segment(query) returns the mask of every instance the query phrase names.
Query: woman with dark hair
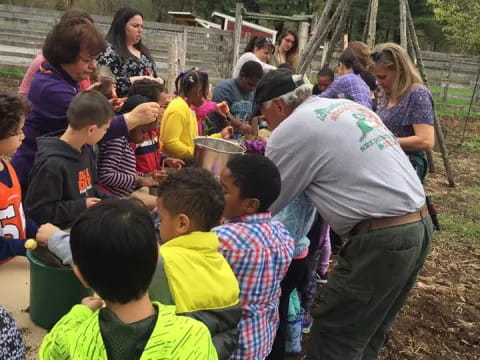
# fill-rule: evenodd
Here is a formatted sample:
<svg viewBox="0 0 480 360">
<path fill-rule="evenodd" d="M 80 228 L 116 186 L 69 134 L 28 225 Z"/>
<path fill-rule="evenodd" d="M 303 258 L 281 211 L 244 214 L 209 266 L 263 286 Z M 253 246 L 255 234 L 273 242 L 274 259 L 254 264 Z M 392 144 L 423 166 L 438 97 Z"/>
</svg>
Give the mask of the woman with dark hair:
<svg viewBox="0 0 480 360">
<path fill-rule="evenodd" d="M 288 63 L 293 72 L 296 72 L 297 67 L 298 63 L 298 37 L 295 31 L 287 29 L 283 31 L 279 37 L 278 41 L 278 45 L 276 46 L 275 51 L 270 63 L 271 64 L 278 67 L 281 64 Z"/>
<path fill-rule="evenodd" d="M 114 17 L 110 28 L 106 36 L 107 44 L 106 49 L 97 59 L 99 65 L 104 65 L 110 68 L 117 81 L 117 93 L 119 97 L 125 96 L 129 88 L 136 80 L 145 79 L 149 79 L 156 80 L 163 84 L 163 79 L 157 78 L 157 74 L 155 70 L 155 63 L 148 48 L 142 43 L 143 25 L 143 16 L 141 12 L 135 9 L 128 7 L 118 9 Z"/>
<path fill-rule="evenodd" d="M 105 41 L 102 36 L 91 21 L 78 17 L 58 23 L 47 36 L 42 51 L 46 60 L 33 78 L 27 99 L 32 103 L 32 112 L 27 115 L 24 127 L 25 138 L 22 144 L 13 157 L 11 162 L 15 169 L 19 178 L 24 193 L 27 189 L 29 172 L 32 166 L 37 149 L 36 138 L 47 134 L 53 136 L 59 134 L 67 128 L 67 110 L 74 96 L 81 91 L 79 82 L 89 78 L 96 69 L 96 56 L 105 49 Z M 133 128 L 141 124 L 154 121 L 160 110 L 157 103 L 148 103 L 140 106 L 128 114 L 116 117 L 112 122 L 105 138 L 110 139 L 122 136 L 127 136 L 129 128 Z"/>
<path fill-rule="evenodd" d="M 271 70 L 276 69 L 276 67 L 268 64 L 268 62 L 275 48 L 270 38 L 267 38 L 259 36 L 253 36 L 245 48 L 244 53 L 238 60 L 235 66 L 232 78 L 237 78 L 244 63 L 248 61 L 255 61 L 261 64 L 264 72 L 265 73 Z"/>
<path fill-rule="evenodd" d="M 363 70 L 352 50 L 347 48 L 342 54 L 339 60 L 337 72 L 338 72 L 339 76 L 331 85 L 328 89 L 321 93 L 320 97 L 331 98 L 346 98 L 356 102 L 372 110 L 372 104 L 370 88 L 359 75 Z"/>
<path fill-rule="evenodd" d="M 39 69 L 41 64 L 45 62 L 45 58 L 42 53 L 38 53 L 35 57 L 27 70 L 19 88 L 18 93 L 22 96 L 27 96 L 33 78 Z M 78 18 L 84 19 L 94 23 L 93 19 L 86 11 L 79 9 L 73 8 L 68 10 L 64 13 L 60 19 L 60 22 L 66 21 L 71 19 Z M 80 85 L 83 90 L 87 89 L 91 84 L 90 78 L 80 81 Z"/>
</svg>

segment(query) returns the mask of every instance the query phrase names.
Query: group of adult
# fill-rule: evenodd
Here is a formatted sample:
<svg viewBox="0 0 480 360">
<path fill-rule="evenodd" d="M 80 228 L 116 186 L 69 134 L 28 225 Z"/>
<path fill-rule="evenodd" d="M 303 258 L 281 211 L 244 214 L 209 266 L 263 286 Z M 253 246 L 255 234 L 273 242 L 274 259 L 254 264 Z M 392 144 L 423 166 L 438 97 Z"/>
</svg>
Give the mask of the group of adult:
<svg viewBox="0 0 480 360">
<path fill-rule="evenodd" d="M 304 192 L 314 203 L 319 214 L 346 242 L 339 254 L 338 263 L 324 288 L 313 326 L 308 359 L 348 360 L 352 359 L 377 360 L 396 315 L 405 303 L 428 254 L 432 238 L 433 226 L 426 203 L 426 198 L 422 183 L 427 169 L 426 152 L 434 146 L 434 115 L 433 99 L 404 48 L 394 43 L 378 44 L 373 54 L 366 44 L 354 41 L 341 55 L 337 70 L 339 77 L 321 89 L 319 96 L 311 96 L 311 89 L 301 78 L 287 69 L 274 69 L 273 64 L 282 67 L 278 62 L 288 62 L 284 52 L 280 52 L 282 40 L 276 48 L 266 39 L 256 37 L 239 60 L 239 64 L 247 59 L 261 62 L 266 75 L 261 79 L 255 93 L 255 112 L 263 115 L 272 133 L 265 153 L 279 168 L 282 179 L 282 192 L 270 210 L 275 214 Z M 376 114 L 372 109 L 374 96 L 378 96 Z M 381 89 L 377 94 L 372 92 L 377 86 Z M 289 63 L 290 69 L 296 69 Z"/>
<path fill-rule="evenodd" d="M 332 85 L 319 96 L 311 96 L 311 87 L 303 83 L 302 77 L 293 75 L 297 65 L 298 39 L 294 31 L 284 31 L 276 47 L 268 38 L 254 37 L 236 66 L 234 79 L 240 78 L 239 89 L 253 98 L 252 90 L 258 85 L 241 78 L 240 70 L 249 60 L 261 63 L 264 74 L 255 92 L 253 113 L 262 112 L 272 134 L 265 154 L 278 166 L 282 179 L 282 193 L 271 209 L 275 214 L 300 194 L 305 193 L 315 205 L 318 212 L 337 234 L 348 240 L 339 255 L 338 264 L 325 287 L 318 313 L 315 317 L 309 359 L 377 359 L 396 314 L 404 304 L 427 255 L 432 236 L 432 224 L 425 206 L 425 196 L 421 180 L 426 170 L 424 152 L 434 146 L 433 126 L 434 116 L 432 98 L 404 49 L 394 44 L 381 44 L 372 55 L 361 43 L 353 43 L 340 57 L 339 76 Z M 32 104 L 32 112 L 27 116 L 24 129 L 25 141 L 12 159 L 24 191 L 28 185 L 28 173 L 36 156 L 36 137 L 62 132 L 67 126 L 66 109 L 76 94 L 86 88 L 97 63 L 108 67 L 117 80 L 117 94 L 122 97 L 136 80 L 147 78 L 162 82 L 155 69 L 155 64 L 147 47 L 142 43 L 143 15 L 132 8 L 123 8 L 116 13 L 106 39 L 99 33 L 91 17 L 80 11 L 69 11 L 47 36 L 41 54 L 32 65 L 32 84 L 21 87 Z M 109 139 L 127 135 L 129 129 L 155 120 L 160 111 L 158 103 L 145 103 L 126 114 L 115 117 L 105 137 Z M 383 93 L 378 104 L 377 115 L 371 109 L 371 92 L 360 74 L 367 70 L 372 70 Z M 340 92 L 353 101 L 338 99 Z M 290 69 L 276 69 L 286 63 Z"/>
<path fill-rule="evenodd" d="M 67 11 L 60 21 L 47 36 L 41 54 L 36 57 L 29 69 L 19 92 L 24 94 L 32 104 L 32 112 L 27 115 L 24 128 L 25 140 L 12 159 L 12 164 L 15 168 L 22 186 L 22 191 L 25 192 L 28 186 L 28 175 L 33 163 L 37 149 L 36 139 L 41 136 L 61 134 L 67 127 L 67 109 L 74 96 L 81 91 L 88 89 L 92 75 L 97 69 L 97 63 L 108 66 L 116 78 L 118 96 L 124 96 L 131 84 L 137 80 L 147 78 L 163 82 L 163 79 L 157 78 L 154 62 L 147 48 L 142 44 L 143 16 L 139 11 L 131 8 L 122 8 L 116 13 L 105 41 L 103 36 L 95 26 L 93 18 L 84 11 L 74 9 Z M 128 135 L 129 129 L 154 121 L 161 110 L 157 103 L 151 102 L 143 104 L 126 114 L 116 116 L 105 136 L 106 140 Z"/>
</svg>

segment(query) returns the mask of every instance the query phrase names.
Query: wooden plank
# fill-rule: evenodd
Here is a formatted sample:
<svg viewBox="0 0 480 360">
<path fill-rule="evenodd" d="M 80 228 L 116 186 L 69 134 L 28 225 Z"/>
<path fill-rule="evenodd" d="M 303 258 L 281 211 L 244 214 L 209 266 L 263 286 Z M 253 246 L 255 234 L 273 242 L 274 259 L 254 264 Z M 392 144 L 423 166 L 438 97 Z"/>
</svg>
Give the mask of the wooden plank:
<svg viewBox="0 0 480 360">
<path fill-rule="evenodd" d="M 239 58 L 240 46 L 242 31 L 242 14 L 243 4 L 239 2 L 236 3 L 235 20 L 234 37 L 233 50 L 233 54 L 232 75 Z"/>
</svg>

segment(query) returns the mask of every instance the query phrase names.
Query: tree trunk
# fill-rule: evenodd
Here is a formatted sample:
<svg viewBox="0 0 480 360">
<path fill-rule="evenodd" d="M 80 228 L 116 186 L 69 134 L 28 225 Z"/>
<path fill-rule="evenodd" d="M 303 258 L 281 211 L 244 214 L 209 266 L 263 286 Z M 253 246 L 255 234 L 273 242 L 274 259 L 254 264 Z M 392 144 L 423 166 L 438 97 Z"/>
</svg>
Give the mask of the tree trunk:
<svg viewBox="0 0 480 360">
<path fill-rule="evenodd" d="M 240 45 L 242 32 L 242 14 L 243 4 L 241 3 L 236 3 L 235 22 L 234 35 L 233 52 L 233 56 L 232 75 L 239 58 Z"/>
<path fill-rule="evenodd" d="M 406 11 L 407 4 L 406 1 L 408 0 L 399 0 L 400 14 L 400 42 L 401 46 L 405 49 L 407 49 L 407 41 L 408 43 L 407 36 L 407 21 L 406 16 L 407 18 Z"/>
<path fill-rule="evenodd" d="M 370 18 L 369 19 L 368 26 L 368 30 L 366 42 L 369 47 L 373 48 L 375 44 L 376 40 L 376 26 L 377 22 L 378 4 L 378 0 L 371 0 Z"/>
<path fill-rule="evenodd" d="M 328 49 L 326 56 L 326 63 L 330 64 L 332 57 L 334 51 L 339 42 L 342 38 L 342 35 L 344 31 L 348 16 L 351 0 L 347 0 L 344 5 L 338 21 L 337 26 L 332 36 L 331 45 Z"/>
</svg>

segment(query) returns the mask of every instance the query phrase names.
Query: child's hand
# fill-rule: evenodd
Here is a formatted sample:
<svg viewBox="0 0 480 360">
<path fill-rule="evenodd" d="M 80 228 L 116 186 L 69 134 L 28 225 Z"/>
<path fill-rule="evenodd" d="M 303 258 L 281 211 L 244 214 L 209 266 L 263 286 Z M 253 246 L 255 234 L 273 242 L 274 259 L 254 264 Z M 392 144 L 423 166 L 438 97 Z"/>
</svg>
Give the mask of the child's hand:
<svg viewBox="0 0 480 360">
<path fill-rule="evenodd" d="M 102 200 L 98 198 L 94 198 L 92 197 L 90 198 L 86 198 L 86 207 L 88 208 L 100 202 Z"/>
<path fill-rule="evenodd" d="M 185 163 L 183 160 L 174 158 L 168 158 L 164 160 L 164 165 L 166 165 L 169 167 L 176 168 L 174 169 L 180 170 L 184 165 L 185 167 Z"/>
<path fill-rule="evenodd" d="M 48 245 L 48 241 L 51 236 L 58 231 L 62 230 L 61 229 L 54 225 L 49 223 L 47 223 L 39 227 L 37 234 L 36 235 L 36 241 L 42 246 L 47 247 Z"/>
<path fill-rule="evenodd" d="M 216 112 L 225 117 L 226 117 L 229 112 L 230 112 L 228 104 L 224 101 L 221 101 L 223 102 L 217 104 L 217 108 Z"/>
<path fill-rule="evenodd" d="M 233 135 L 233 127 L 231 126 L 227 126 L 220 133 L 223 139 L 230 139 Z"/>
<path fill-rule="evenodd" d="M 137 176 L 136 181 L 137 184 L 141 187 L 145 186 L 148 187 L 156 186 L 158 185 L 158 181 L 149 176 Z"/>
<path fill-rule="evenodd" d="M 156 170 L 155 172 L 151 173 L 152 178 L 157 182 L 157 184 L 158 186 L 158 182 L 164 181 L 167 178 L 168 174 L 166 170 L 162 169 L 160 170 Z"/>
<path fill-rule="evenodd" d="M 103 307 L 104 303 L 103 304 L 103 300 L 98 297 L 92 296 L 88 297 L 86 297 L 82 299 L 81 304 L 86 306 L 95 312 L 97 310 Z"/>
</svg>

